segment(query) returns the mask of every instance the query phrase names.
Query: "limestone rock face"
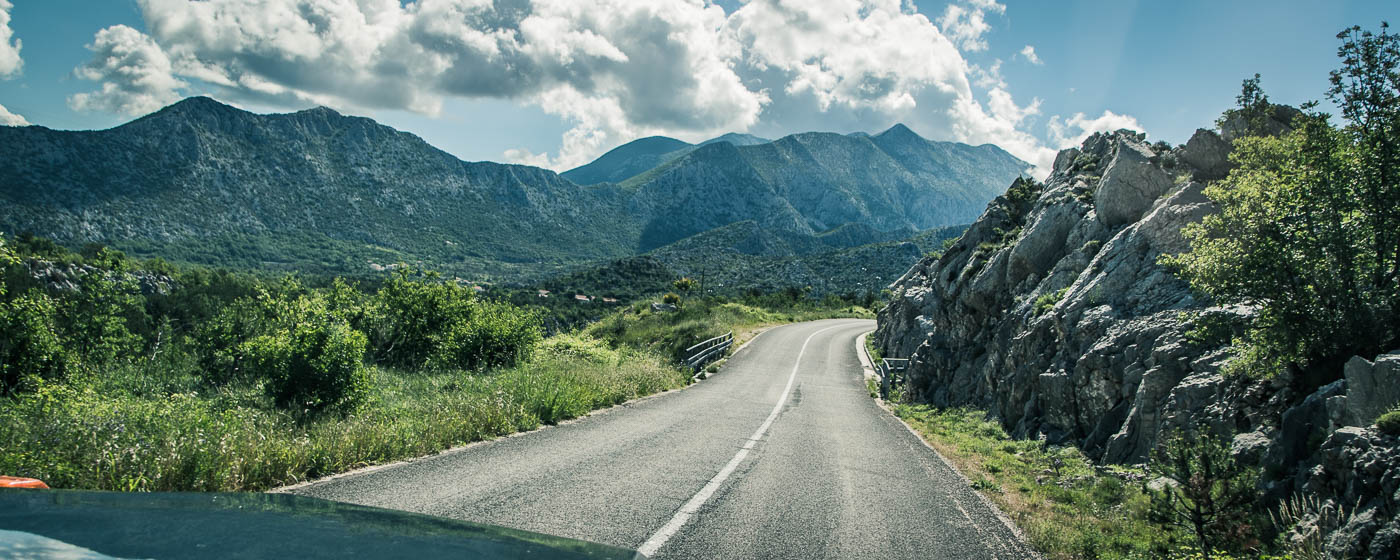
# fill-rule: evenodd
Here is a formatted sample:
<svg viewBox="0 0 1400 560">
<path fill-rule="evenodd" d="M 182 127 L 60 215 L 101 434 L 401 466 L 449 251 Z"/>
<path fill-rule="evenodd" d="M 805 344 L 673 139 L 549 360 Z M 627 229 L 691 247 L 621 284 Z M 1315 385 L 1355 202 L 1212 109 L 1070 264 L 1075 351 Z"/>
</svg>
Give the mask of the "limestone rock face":
<svg viewBox="0 0 1400 560">
<path fill-rule="evenodd" d="M 1348 361 L 1344 368 L 1347 390 L 1345 404 L 1347 408 L 1342 422 L 1350 426 L 1368 426 L 1379 416 L 1400 402 L 1400 349 L 1391 353 L 1380 356 L 1373 362 L 1358 356 Z"/>
<path fill-rule="evenodd" d="M 1185 146 L 1179 155 L 1182 160 L 1194 168 L 1193 178 L 1199 181 L 1208 181 L 1221 179 L 1227 175 L 1230 168 L 1230 163 L 1225 155 L 1229 153 L 1229 144 L 1212 130 L 1198 129 Z"/>
<path fill-rule="evenodd" d="M 1400 439 L 1360 427 L 1344 427 L 1331 433 L 1322 444 L 1314 464 L 1298 475 L 1298 485 L 1316 499 L 1316 506 L 1307 508 L 1299 526 L 1289 538 L 1302 540 L 1320 532 L 1327 558 L 1368 558 L 1392 560 L 1400 557 L 1400 517 L 1396 517 L 1394 509 L 1400 501 Z"/>
<path fill-rule="evenodd" d="M 1107 167 L 1094 197 L 1094 202 L 1100 222 L 1109 227 L 1115 227 L 1136 221 L 1160 196 L 1173 186 L 1173 178 L 1160 167 L 1151 163 L 1155 155 L 1139 136 L 1118 135 L 1114 140 L 1111 160 Z"/>
<path fill-rule="evenodd" d="M 1180 229 L 1218 211 L 1203 193 L 1207 182 L 1228 175 L 1230 140 L 1245 125 L 1237 122 L 1223 134 L 1201 130 L 1184 146 L 1149 145 L 1142 135 L 1127 131 L 1092 135 L 1078 148 L 1061 151 L 1046 182 L 1028 191 L 1019 185 L 992 202 L 961 239 L 940 256 L 925 258 L 892 285 L 893 298 L 879 314 L 873 340 L 887 357 L 910 358 L 909 392 L 918 400 L 940 406 L 970 406 L 985 410 L 1016 436 L 1075 446 L 1102 462 L 1142 463 L 1172 432 L 1200 430 L 1233 435 L 1231 453 L 1266 474 L 1260 494 L 1280 500 L 1299 492 L 1315 492 L 1332 508 L 1312 521 L 1330 551 L 1350 557 L 1395 558 L 1400 547 L 1400 464 L 1400 442 L 1367 428 L 1377 415 L 1400 399 L 1400 351 L 1369 360 L 1354 358 L 1336 380 L 1321 386 L 1290 370 L 1265 379 L 1221 375 L 1232 355 L 1223 341 L 1190 337 L 1184 316 L 1209 316 L 1213 323 L 1241 325 L 1256 312 L 1248 306 L 1222 306 L 1203 300 L 1158 261 L 1161 256 L 1189 249 Z M 1291 111 L 1278 108 L 1267 126 L 1283 132 Z M 1354 515 L 1335 523 L 1335 511 L 1361 503 Z"/>
<path fill-rule="evenodd" d="M 1215 210 L 1202 194 L 1203 184 L 1189 180 L 1198 170 L 1178 157 L 1186 149 L 1165 150 L 1148 144 L 1142 134 L 1121 131 L 1089 137 L 1080 148 L 1061 152 L 1043 189 L 1033 201 L 995 200 L 961 239 L 939 259 L 925 259 L 894 284 L 895 299 L 881 313 L 876 338 L 888 355 L 915 358 L 910 377 L 913 391 L 934 404 L 984 406 L 1021 436 L 1044 435 L 1055 442 L 1074 442 L 1099 459 L 1130 462 L 1145 460 L 1164 430 L 1191 426 L 1224 389 L 1214 349 L 1189 344 L 1178 314 L 1185 311 L 1240 312 L 1213 308 L 1195 299 L 1187 285 L 1157 264 L 1158 256 L 1187 248 L 1179 229 Z M 1197 161 L 1225 161 L 1229 145 L 1199 143 Z M 1053 301 L 1054 305 L 1037 313 L 1036 299 Z M 1204 154 L 1211 145 L 1222 153 Z"/>
</svg>

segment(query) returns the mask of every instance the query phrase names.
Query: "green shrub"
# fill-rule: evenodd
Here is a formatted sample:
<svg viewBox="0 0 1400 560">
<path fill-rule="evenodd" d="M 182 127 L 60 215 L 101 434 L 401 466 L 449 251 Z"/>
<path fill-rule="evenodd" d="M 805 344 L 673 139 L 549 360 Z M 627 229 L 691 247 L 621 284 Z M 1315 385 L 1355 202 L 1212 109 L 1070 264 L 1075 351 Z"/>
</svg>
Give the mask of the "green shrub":
<svg viewBox="0 0 1400 560">
<path fill-rule="evenodd" d="M 622 356 L 619 352 L 609 347 L 598 339 L 574 334 L 564 334 L 550 337 L 543 340 L 539 347 L 539 355 L 547 357 L 580 359 L 595 363 L 605 364 L 617 362 Z"/>
<path fill-rule="evenodd" d="M 222 308 L 211 319 L 197 326 L 192 342 L 198 356 L 202 379 L 213 385 L 221 385 L 250 378 L 244 363 L 243 344 L 268 330 L 271 319 L 253 298 L 244 298 Z"/>
<path fill-rule="evenodd" d="M 118 266 L 108 270 L 100 270 L 88 273 L 79 283 L 79 291 L 75 296 L 64 299 L 61 323 L 67 344 L 87 363 L 97 365 L 129 358 L 140 352 L 144 341 L 134 331 L 141 330 L 150 322 L 144 311 L 143 301 L 135 281 L 124 267 Z"/>
<path fill-rule="evenodd" d="M 33 291 L 8 302 L 0 302 L 0 395 L 9 394 L 16 391 L 32 391 L 43 381 L 62 378 L 72 361 L 60 339 L 57 327 L 57 308 L 55 302 L 42 292 Z"/>
<path fill-rule="evenodd" d="M 420 278 L 413 277 L 413 271 L 403 268 L 381 287 L 376 296 L 373 311 L 368 314 L 367 323 L 360 326 L 370 335 L 375 361 L 399 367 L 423 367 L 437 352 L 449 331 L 457 329 L 456 325 L 470 320 L 470 308 L 475 296 L 454 283 L 442 282 L 435 274 L 427 274 Z"/>
<path fill-rule="evenodd" d="M 446 331 L 433 337 L 437 345 L 427 364 L 430 368 L 445 369 L 482 370 L 497 367 L 509 367 L 528 358 L 543 335 L 537 315 L 504 303 L 474 302 L 468 317 L 459 319 L 447 326 Z"/>
<path fill-rule="evenodd" d="M 1234 363 L 1235 370 L 1262 376 L 1295 366 L 1335 378 L 1343 360 L 1353 355 L 1372 355 L 1391 348 L 1400 335 L 1400 214 L 1395 211 L 1400 195 L 1400 146 L 1394 131 L 1400 129 L 1400 80 L 1394 79 L 1400 63 L 1400 35 L 1365 32 L 1354 26 L 1340 34 L 1342 67 L 1333 72 L 1329 97 L 1340 109 L 1345 122 L 1338 126 L 1312 103 L 1290 123 L 1291 129 L 1277 136 L 1249 136 L 1236 139 L 1230 159 L 1236 166 L 1226 179 L 1209 185 L 1204 192 L 1221 211 L 1183 229 L 1191 251 L 1161 260 L 1218 304 L 1247 304 L 1257 309 L 1242 339 L 1246 350 Z M 1257 77 L 1244 81 L 1237 108 L 1222 119 L 1241 121 L 1249 135 L 1279 128 L 1273 121 L 1280 113 L 1261 91 Z"/>
<path fill-rule="evenodd" d="M 1400 409 L 1394 409 L 1382 414 L 1376 419 L 1375 424 L 1378 430 L 1386 434 L 1400 436 Z"/>
<path fill-rule="evenodd" d="M 501 366 L 510 366 L 528 357 L 543 336 L 539 315 L 508 304 L 478 300 L 470 290 L 452 282 L 442 282 L 433 273 L 415 279 L 408 270 L 402 270 L 382 286 L 372 303 L 362 303 L 365 307 L 351 314 L 350 319 L 359 322 L 369 334 L 375 361 L 400 367 L 477 370 Z M 337 298 L 353 300 L 353 292 L 345 288 L 334 288 L 331 294 L 344 293 Z M 355 309 L 354 305 L 341 304 L 335 307 Z"/>
<path fill-rule="evenodd" d="M 1163 448 L 1154 453 L 1149 469 L 1151 473 L 1171 481 L 1158 489 L 1148 491 L 1151 499 L 1149 515 L 1152 521 L 1168 527 L 1178 527 L 1190 532 L 1195 537 L 1197 549 L 1207 555 L 1218 550 L 1237 552 L 1257 543 L 1253 509 L 1255 504 L 1257 472 L 1236 462 L 1222 439 L 1215 438 L 1204 432 L 1193 436 L 1178 432 L 1168 437 Z"/>
<path fill-rule="evenodd" d="M 669 292 L 664 294 L 662 298 L 663 303 L 675 305 L 681 302 L 681 297 L 673 292 Z"/>
<path fill-rule="evenodd" d="M 1042 294 L 1034 301 L 1033 308 L 1033 312 L 1035 316 L 1039 316 L 1052 309 L 1067 293 L 1070 287 L 1066 287 L 1054 292 Z"/>
<path fill-rule="evenodd" d="M 359 404 L 367 389 L 368 375 L 363 360 L 367 343 L 364 335 L 342 322 L 312 320 L 283 331 L 257 337 L 243 344 L 242 353 L 247 356 L 249 367 L 258 377 L 266 380 L 265 390 L 279 407 L 299 412 L 312 413 L 350 410 Z"/>
</svg>

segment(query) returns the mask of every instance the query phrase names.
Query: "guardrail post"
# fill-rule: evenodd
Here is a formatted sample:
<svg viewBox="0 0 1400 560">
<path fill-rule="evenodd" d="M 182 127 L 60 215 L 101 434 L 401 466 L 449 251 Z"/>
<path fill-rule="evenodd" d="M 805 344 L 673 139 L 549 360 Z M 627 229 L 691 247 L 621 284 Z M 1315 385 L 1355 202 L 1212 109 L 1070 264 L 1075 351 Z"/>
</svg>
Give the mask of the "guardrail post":
<svg viewBox="0 0 1400 560">
<path fill-rule="evenodd" d="M 733 332 L 731 332 L 705 340 L 686 349 L 685 363 L 691 368 L 693 372 L 697 373 L 709 362 L 720 357 L 733 345 Z"/>
<path fill-rule="evenodd" d="M 877 367 L 877 371 L 880 375 L 881 381 L 880 393 L 881 399 L 886 400 L 888 399 L 891 385 L 890 374 L 887 364 L 882 360 Z"/>
</svg>

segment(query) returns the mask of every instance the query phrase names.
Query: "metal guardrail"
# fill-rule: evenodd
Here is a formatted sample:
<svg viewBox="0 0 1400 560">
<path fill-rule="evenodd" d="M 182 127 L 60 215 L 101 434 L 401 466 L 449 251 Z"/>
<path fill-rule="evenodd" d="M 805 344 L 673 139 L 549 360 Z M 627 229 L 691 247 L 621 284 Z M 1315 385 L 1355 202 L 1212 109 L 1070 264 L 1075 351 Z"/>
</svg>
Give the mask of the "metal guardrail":
<svg viewBox="0 0 1400 560">
<path fill-rule="evenodd" d="M 686 356 L 685 363 L 696 373 L 707 364 L 721 357 L 733 345 L 733 332 L 731 331 L 722 335 L 708 339 L 686 349 Z"/>
<path fill-rule="evenodd" d="M 907 381 L 907 371 L 909 364 L 909 359 L 884 358 L 877 364 L 875 369 L 881 380 L 880 389 L 881 399 L 888 399 L 891 387 L 902 381 Z"/>
</svg>

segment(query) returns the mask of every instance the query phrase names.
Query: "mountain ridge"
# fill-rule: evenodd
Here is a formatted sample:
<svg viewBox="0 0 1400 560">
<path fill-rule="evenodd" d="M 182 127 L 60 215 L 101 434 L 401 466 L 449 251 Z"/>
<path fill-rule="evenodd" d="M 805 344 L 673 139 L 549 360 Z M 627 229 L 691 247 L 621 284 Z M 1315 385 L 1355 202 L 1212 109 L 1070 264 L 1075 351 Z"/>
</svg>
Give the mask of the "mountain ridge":
<svg viewBox="0 0 1400 560">
<path fill-rule="evenodd" d="M 851 241 L 886 241 L 885 231 L 901 232 L 969 222 L 976 214 L 938 207 L 944 190 L 958 197 L 964 183 L 1004 186 L 1023 163 L 1007 154 L 968 168 L 956 157 L 947 165 L 878 156 L 881 166 L 866 167 L 850 153 L 862 140 L 842 143 L 821 135 L 740 146 L 728 140 L 703 144 L 622 184 L 581 185 L 545 168 L 490 162 L 465 162 L 410 133 L 323 107 L 271 115 L 254 114 L 207 98 L 190 98 L 122 125 L 100 131 L 58 131 L 41 127 L 0 128 L 0 148 L 12 155 L 0 163 L 0 231 L 35 233 L 65 243 L 103 242 L 140 256 L 157 256 L 205 264 L 279 267 L 303 270 L 358 271 L 393 262 L 418 263 L 456 273 L 495 278 L 547 273 L 578 263 L 640 254 L 695 234 L 747 219 L 779 233 L 811 236 L 852 222 L 866 226 Z M 902 147 L 908 158 L 943 157 L 921 140 Z M 946 168 L 950 176 L 935 180 L 906 171 L 931 167 Z M 945 148 L 955 156 L 973 148 Z M 873 154 L 873 144 L 859 149 Z"/>
</svg>

